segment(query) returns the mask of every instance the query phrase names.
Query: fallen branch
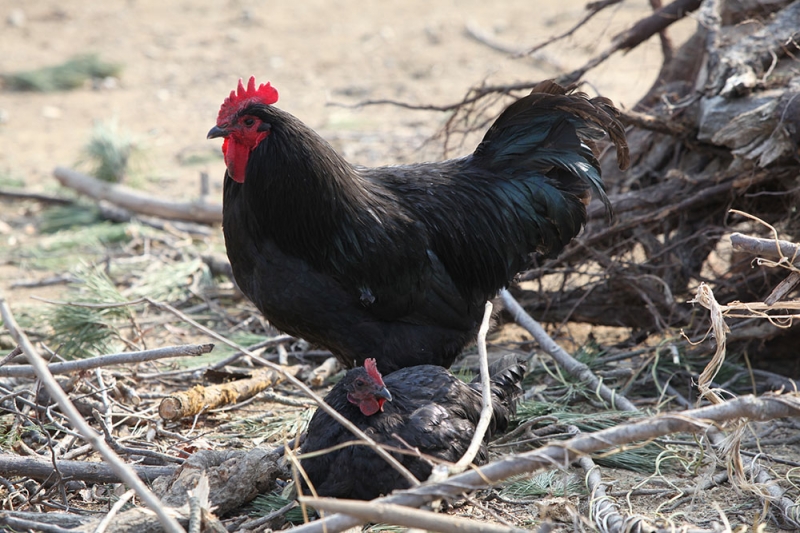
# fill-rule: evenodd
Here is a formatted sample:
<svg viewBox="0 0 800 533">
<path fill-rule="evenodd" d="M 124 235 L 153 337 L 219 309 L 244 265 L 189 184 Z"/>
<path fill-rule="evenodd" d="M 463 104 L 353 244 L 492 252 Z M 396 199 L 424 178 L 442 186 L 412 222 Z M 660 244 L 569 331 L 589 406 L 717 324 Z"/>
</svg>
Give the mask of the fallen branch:
<svg viewBox="0 0 800 533">
<path fill-rule="evenodd" d="M 56 467 L 64 478 L 86 481 L 86 483 L 121 483 L 121 477 L 108 465 L 102 462 L 59 460 L 55 461 L 55 469 L 53 461 L 33 456 L 24 457 L 7 454 L 0 454 L 0 470 L 5 477 L 18 476 L 24 476 L 41 482 L 52 476 Z M 139 478 L 149 483 L 161 476 L 174 474 L 178 466 L 170 466 L 132 465 L 131 467 Z"/>
<path fill-rule="evenodd" d="M 197 356 L 209 353 L 213 350 L 214 344 L 190 344 L 185 345 L 166 347 L 156 349 L 103 355 L 86 359 L 77 360 L 57 363 L 53 363 L 47 366 L 49 372 L 55 375 L 60 374 L 66 374 L 98 368 L 117 365 L 126 365 L 167 358 Z M 15 366 L 0 366 L 0 377 L 36 377 L 36 371 L 32 365 L 19 365 Z"/>
<path fill-rule="evenodd" d="M 264 368 L 254 371 L 249 379 L 244 379 L 208 386 L 197 385 L 189 390 L 173 394 L 162 400 L 159 407 L 159 414 L 164 420 L 173 421 L 186 417 L 191 417 L 206 411 L 228 405 L 234 404 L 252 397 L 269 387 L 279 384 L 288 375 L 296 376 L 304 365 L 295 365 L 284 369 L 281 373 L 269 368 Z"/>
<path fill-rule="evenodd" d="M 418 510 L 394 504 L 369 502 L 343 499 L 325 498 L 299 497 L 301 502 L 323 511 L 339 512 L 358 517 L 364 523 L 369 522 L 391 524 L 445 533 L 516 533 L 529 532 L 521 528 L 512 528 L 483 521 L 471 520 L 459 517 Z"/>
<path fill-rule="evenodd" d="M 604 385 L 600 379 L 590 370 L 588 366 L 576 360 L 558 345 L 534 319 L 529 315 L 525 311 L 505 288 L 501 293 L 502 301 L 517 323 L 529 332 L 539 344 L 567 373 L 583 382 L 596 391 L 597 395 L 614 408 L 626 411 L 639 411 L 626 397 L 618 394 Z"/>
<path fill-rule="evenodd" d="M 430 501 L 447 497 L 455 497 L 465 492 L 481 489 L 514 476 L 557 467 L 565 467 L 580 457 L 627 444 L 644 441 L 678 432 L 702 433 L 714 428 L 713 424 L 742 418 L 757 421 L 762 421 L 792 416 L 800 416 L 800 394 L 767 394 L 760 397 L 749 395 L 720 404 L 692 410 L 663 414 L 650 418 L 616 426 L 593 433 L 580 435 L 566 441 L 548 445 L 542 448 L 512 456 L 508 456 L 484 466 L 450 478 L 442 482 L 427 484 L 382 498 L 373 500 L 372 504 L 390 503 L 413 507 L 419 507 Z M 361 519 L 338 514 L 295 528 L 295 533 L 335 533 L 362 523 Z"/>
<path fill-rule="evenodd" d="M 73 170 L 61 167 L 57 167 L 54 171 L 54 176 L 63 186 L 68 187 L 97 200 L 105 200 L 133 212 L 173 220 L 180 220 L 210 224 L 222 223 L 222 210 L 221 205 L 197 201 L 186 203 L 169 202 L 157 197 L 148 195 L 125 186 L 101 181 Z"/>
</svg>

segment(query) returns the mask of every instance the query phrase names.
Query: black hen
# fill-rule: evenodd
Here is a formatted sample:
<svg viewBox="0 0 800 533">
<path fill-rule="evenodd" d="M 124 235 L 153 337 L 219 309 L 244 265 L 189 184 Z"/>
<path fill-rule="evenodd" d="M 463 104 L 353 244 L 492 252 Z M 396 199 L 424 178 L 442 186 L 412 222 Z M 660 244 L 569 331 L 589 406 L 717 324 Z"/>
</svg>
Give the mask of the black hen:
<svg viewBox="0 0 800 533">
<path fill-rule="evenodd" d="M 467 385 L 441 366 L 425 365 L 405 368 L 381 378 L 372 359 L 368 359 L 365 367 L 352 368 L 325 398 L 326 402 L 380 444 L 403 449 L 415 448 L 423 454 L 454 463 L 461 458 L 471 442 L 481 411 L 480 376 Z M 409 486 L 408 481 L 383 459 L 365 446 L 349 446 L 344 448 L 312 458 L 301 458 L 301 464 L 318 495 L 343 498 L 370 499 Z M 515 403 L 521 392 L 520 384 L 526 368 L 512 354 L 500 359 L 490 368 L 493 409 L 493 417 L 487 436 L 504 431 L 515 412 Z M 318 408 L 311 421 L 301 450 L 305 454 L 355 440 L 353 434 Z M 416 456 L 392 453 L 415 477 L 424 482 L 432 471 L 432 463 Z M 487 461 L 485 442 L 473 463 L 480 465 Z"/>
<path fill-rule="evenodd" d="M 291 115 L 273 106 L 278 94 L 268 83 L 257 88 L 252 77 L 246 90 L 242 85 L 224 102 L 209 138 L 222 137 L 227 171 L 224 187 L 223 230 L 233 273 L 241 289 L 276 327 L 328 348 L 349 368 L 373 357 L 383 373 L 424 363 L 449 367 L 465 345 L 474 341 L 486 302 L 529 264 L 532 252 L 553 257 L 581 231 L 591 190 L 608 205 L 592 145 L 607 132 L 616 144 L 618 160 L 623 167 L 629 159 L 623 129 L 609 100 L 573 93 L 552 82 L 542 82 L 529 95 L 510 105 L 498 118 L 472 155 L 441 162 L 374 168 L 352 166 L 312 130 Z"/>
</svg>

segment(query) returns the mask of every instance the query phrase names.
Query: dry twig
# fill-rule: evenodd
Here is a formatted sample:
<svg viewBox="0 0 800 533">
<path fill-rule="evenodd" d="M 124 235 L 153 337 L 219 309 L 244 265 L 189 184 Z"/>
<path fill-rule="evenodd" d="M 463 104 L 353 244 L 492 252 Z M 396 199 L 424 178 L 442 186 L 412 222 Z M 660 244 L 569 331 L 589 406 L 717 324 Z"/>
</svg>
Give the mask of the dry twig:
<svg viewBox="0 0 800 533">
<path fill-rule="evenodd" d="M 104 367 L 118 365 L 135 364 L 148 361 L 174 357 L 184 357 L 197 356 L 209 353 L 213 350 L 214 344 L 191 344 L 187 345 L 173 346 L 149 350 L 117 353 L 98 356 L 90 358 L 50 364 L 47 368 L 51 374 L 66 374 Z M 0 377 L 36 377 L 35 369 L 30 365 L 19 365 L 15 366 L 0 366 Z"/>
</svg>

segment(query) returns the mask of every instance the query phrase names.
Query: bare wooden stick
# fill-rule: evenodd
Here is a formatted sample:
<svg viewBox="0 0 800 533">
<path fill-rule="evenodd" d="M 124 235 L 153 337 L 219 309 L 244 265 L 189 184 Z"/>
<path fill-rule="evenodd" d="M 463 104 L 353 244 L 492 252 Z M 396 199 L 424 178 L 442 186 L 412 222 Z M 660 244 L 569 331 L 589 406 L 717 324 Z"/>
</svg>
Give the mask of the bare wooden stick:
<svg viewBox="0 0 800 533">
<path fill-rule="evenodd" d="M 87 441 L 91 443 L 118 476 L 137 493 L 142 500 L 158 517 L 163 528 L 170 533 L 184 533 L 183 529 L 174 517 L 166 511 L 160 501 L 141 480 L 133 469 L 122 461 L 105 442 L 102 437 L 90 427 L 55 380 L 52 374 L 48 371 L 47 364 L 24 333 L 19 327 L 3 295 L 0 293 L 0 311 L 5 325 L 12 337 L 22 349 L 31 364 L 35 369 L 38 377 L 52 397 L 59 405 L 63 413 L 69 418 L 70 422 Z"/>
<path fill-rule="evenodd" d="M 63 374 L 116 365 L 134 364 L 164 358 L 197 356 L 211 352 L 215 345 L 210 344 L 194 344 L 165 347 L 156 349 L 103 355 L 85 359 L 50 364 L 47 368 L 54 375 Z M 30 365 L 20 365 L 16 366 L 0 366 L 0 377 L 36 377 L 36 370 Z"/>
<path fill-rule="evenodd" d="M 483 521 L 471 520 L 459 517 L 412 509 L 400 505 L 329 498 L 299 497 L 301 502 L 320 510 L 345 513 L 352 516 L 356 516 L 364 522 L 384 523 L 446 533 L 520 533 L 529 531 L 521 528 L 512 528 Z"/>
<path fill-rule="evenodd" d="M 71 188 L 94 199 L 109 201 L 130 211 L 166 219 L 180 220 L 210 224 L 221 223 L 222 219 L 222 210 L 221 205 L 198 201 L 183 203 L 170 202 L 121 185 L 101 181 L 73 170 L 58 166 L 54 171 L 54 176 L 63 186 Z"/>
<path fill-rule="evenodd" d="M 504 457 L 487 465 L 452 477 L 442 482 L 430 483 L 405 491 L 396 492 L 390 496 L 373 500 L 371 504 L 390 503 L 413 507 L 418 507 L 432 500 L 457 496 L 462 493 L 484 488 L 489 484 L 494 484 L 516 475 L 534 473 L 548 468 L 565 467 L 583 455 L 587 455 L 634 442 L 640 442 L 678 432 L 703 433 L 713 429 L 715 423 L 743 418 L 758 421 L 795 416 L 800 416 L 800 394 L 766 394 L 760 397 L 748 395 L 720 404 L 696 409 L 658 415 L 650 418 L 619 425 L 596 432 L 578 435 L 566 441 L 550 444 L 540 449 Z M 361 519 L 341 514 L 337 514 L 293 529 L 294 533 L 335 533 L 362 523 Z"/>
<path fill-rule="evenodd" d="M 482 407 L 479 420 L 471 442 L 467 450 L 457 463 L 449 469 L 451 474 L 461 473 L 469 467 L 480 449 L 491 421 L 493 407 L 486 344 L 486 339 L 493 306 L 488 300 L 485 305 L 485 310 L 482 322 L 479 329 L 477 342 L 482 389 Z"/>
<path fill-rule="evenodd" d="M 503 302 L 518 324 L 528 331 L 545 351 L 567 372 L 572 376 L 578 378 L 592 387 L 601 398 L 613 407 L 626 411 L 639 411 L 636 407 L 625 397 L 606 387 L 598 377 L 584 364 L 576 360 L 558 345 L 534 319 L 530 317 L 508 291 L 504 289 L 500 294 Z"/>
</svg>

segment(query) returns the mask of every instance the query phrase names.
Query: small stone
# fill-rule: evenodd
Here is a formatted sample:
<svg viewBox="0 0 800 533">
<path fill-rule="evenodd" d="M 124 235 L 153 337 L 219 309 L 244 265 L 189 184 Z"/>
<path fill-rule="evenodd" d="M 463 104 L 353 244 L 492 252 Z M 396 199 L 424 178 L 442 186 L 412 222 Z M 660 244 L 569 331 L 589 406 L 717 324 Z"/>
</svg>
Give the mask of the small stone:
<svg viewBox="0 0 800 533">
<path fill-rule="evenodd" d="M 59 119 L 62 115 L 62 110 L 55 106 L 48 105 L 43 107 L 41 112 L 43 117 L 49 119 Z"/>
<path fill-rule="evenodd" d="M 17 8 L 11 10 L 7 17 L 7 24 L 12 27 L 21 28 L 25 26 L 27 19 L 25 13 L 22 9 Z"/>
</svg>

